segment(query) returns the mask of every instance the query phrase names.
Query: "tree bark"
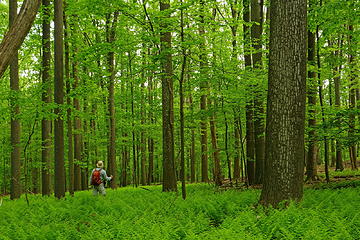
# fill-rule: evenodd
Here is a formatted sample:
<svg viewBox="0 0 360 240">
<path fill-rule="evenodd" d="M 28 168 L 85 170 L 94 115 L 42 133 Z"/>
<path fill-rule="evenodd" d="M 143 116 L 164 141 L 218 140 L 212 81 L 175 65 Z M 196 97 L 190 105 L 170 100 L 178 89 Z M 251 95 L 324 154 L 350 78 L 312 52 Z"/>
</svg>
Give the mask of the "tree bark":
<svg viewBox="0 0 360 240">
<path fill-rule="evenodd" d="M 3 39 L 0 45 L 0 78 L 2 77 L 5 71 L 20 47 L 28 33 L 29 32 L 35 18 L 41 2 L 41 0 L 25 0 L 23 3 L 17 18 L 12 21 L 12 26 L 6 34 Z"/>
<path fill-rule="evenodd" d="M 63 104 L 64 93 L 63 91 L 64 85 L 63 81 L 64 79 L 63 72 L 64 74 L 63 51 L 63 0 L 55 0 L 54 3 L 54 58 L 54 101 L 57 105 L 54 112 L 56 114 L 56 118 L 54 122 L 54 147 L 55 169 L 55 197 L 60 198 L 65 197 L 65 179 L 64 156 L 64 137 L 63 120 L 61 108 Z"/>
<path fill-rule="evenodd" d="M 11 112 L 11 145 L 12 149 L 11 152 L 11 193 L 10 197 L 12 200 L 15 199 L 20 198 L 21 192 L 21 150 L 20 146 L 21 136 L 21 129 L 19 116 L 20 110 L 18 101 L 20 92 L 19 83 L 19 75 L 18 54 L 17 50 L 13 55 L 12 59 L 10 63 L 10 88 L 12 93 L 10 98 Z M 10 28 L 16 24 L 17 12 L 17 0 L 9 0 L 9 26 Z"/>
<path fill-rule="evenodd" d="M 268 101 L 266 135 L 266 157 L 265 167 L 266 171 L 260 201 L 264 205 L 270 205 L 277 206 L 281 201 L 296 200 L 300 200 L 303 195 L 304 141 L 306 90 L 306 64 L 307 18 L 307 0 L 301 0 L 285 1 L 279 0 L 270 0 L 270 43 L 269 66 Z"/>
<path fill-rule="evenodd" d="M 161 32 L 160 36 L 161 48 L 161 62 L 162 74 L 161 78 L 162 82 L 162 108 L 163 130 L 163 191 L 177 191 L 174 154 L 174 124 L 173 101 L 173 70 L 172 65 L 171 42 L 171 33 L 168 29 L 168 23 L 171 17 L 169 11 L 170 5 L 169 0 L 160 0 L 160 11 L 164 14 L 160 25 Z"/>
</svg>

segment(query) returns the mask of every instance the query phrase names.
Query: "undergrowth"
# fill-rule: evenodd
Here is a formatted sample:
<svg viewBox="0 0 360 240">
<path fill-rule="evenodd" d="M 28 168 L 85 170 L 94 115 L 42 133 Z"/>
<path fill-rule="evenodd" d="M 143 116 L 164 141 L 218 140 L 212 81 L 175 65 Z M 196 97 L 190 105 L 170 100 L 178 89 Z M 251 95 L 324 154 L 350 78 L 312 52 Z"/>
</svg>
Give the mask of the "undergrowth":
<svg viewBox="0 0 360 240">
<path fill-rule="evenodd" d="M 75 197 L 68 196 L 62 200 L 57 200 L 52 197 L 30 196 L 30 206 L 27 206 L 24 198 L 14 201 L 5 198 L 0 209 L 0 239 L 175 239 L 312 239 L 360 239 L 360 187 L 335 189 L 306 189 L 303 202 L 297 204 L 293 203 L 286 209 L 280 210 L 256 206 L 260 191 L 256 190 L 237 191 L 233 190 L 223 191 L 217 191 L 210 185 L 197 184 L 188 186 L 188 197 L 185 201 L 179 196 L 174 193 L 162 193 L 160 186 L 147 187 L 150 191 L 139 188 L 123 188 L 113 191 L 109 189 L 106 197 L 93 197 L 89 191 L 75 193 Z"/>
</svg>

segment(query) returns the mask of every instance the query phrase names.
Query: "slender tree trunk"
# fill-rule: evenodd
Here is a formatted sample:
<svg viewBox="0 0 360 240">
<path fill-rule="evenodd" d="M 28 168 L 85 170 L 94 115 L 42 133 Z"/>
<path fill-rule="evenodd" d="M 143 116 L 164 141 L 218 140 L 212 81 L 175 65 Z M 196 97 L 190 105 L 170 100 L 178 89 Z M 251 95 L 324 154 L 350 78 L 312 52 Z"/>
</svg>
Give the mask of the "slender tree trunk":
<svg viewBox="0 0 360 240">
<path fill-rule="evenodd" d="M 169 11 L 170 5 L 169 0 L 160 0 L 160 11 L 162 11 L 164 16 L 160 25 L 160 29 L 162 29 L 160 36 L 161 48 L 162 86 L 162 108 L 163 130 L 163 191 L 177 191 L 174 154 L 174 124 L 173 101 L 173 70 L 172 65 L 171 42 L 171 32 L 167 30 L 168 28 L 168 22 L 171 17 Z"/>
<path fill-rule="evenodd" d="M 335 106 L 337 110 L 340 110 L 341 105 L 340 96 L 340 92 L 341 72 L 341 66 L 337 66 L 333 71 L 334 72 L 334 76 L 336 76 L 334 79 L 335 102 Z M 341 144 L 339 140 L 340 139 L 336 139 L 336 165 L 335 170 L 337 171 L 341 171 L 344 169 L 342 159 L 342 151 Z M 340 51 L 338 49 L 336 56 L 338 56 L 340 55 Z M 341 48 L 341 40 L 339 40 L 339 46 L 337 47 Z M 341 119 L 338 119 L 338 121 L 341 121 Z"/>
<path fill-rule="evenodd" d="M 69 179 L 68 188 L 70 195 L 74 196 L 74 150 L 73 139 L 72 112 L 70 107 L 68 107 L 67 112 L 67 129 L 68 151 L 68 169 Z M 65 40 L 64 44 L 65 56 L 65 64 L 64 68 L 65 70 L 66 86 L 67 100 L 67 105 L 71 107 L 72 103 L 70 95 L 71 88 L 70 77 L 70 64 L 69 39 L 69 30 L 67 22 L 67 17 L 65 14 L 65 10 L 64 12 L 64 36 Z M 50 31 L 50 24 L 49 26 L 49 33 Z"/>
<path fill-rule="evenodd" d="M 265 205 L 270 205 L 277 206 L 282 200 L 300 200 L 303 195 L 304 139 L 306 94 L 306 57 L 307 23 L 307 0 L 301 0 L 285 1 L 279 0 L 271 0 L 270 27 L 269 81 L 268 88 L 267 122 L 266 129 L 266 148 L 265 175 L 263 187 L 260 198 L 260 202 Z"/>
<path fill-rule="evenodd" d="M 232 17 L 232 23 L 231 27 L 232 37 L 232 62 L 235 63 L 235 66 L 237 69 L 238 65 L 238 58 L 237 39 L 237 35 L 238 23 L 239 12 L 237 8 L 238 3 L 237 0 L 234 1 L 230 1 Z M 234 179 L 239 181 L 240 177 L 240 138 L 238 130 L 237 132 L 237 127 L 238 123 L 236 121 L 237 118 L 235 116 L 234 127 L 234 142 L 235 146 L 234 167 Z"/>
<path fill-rule="evenodd" d="M 154 140 L 150 133 L 148 139 L 148 152 L 149 154 L 148 158 L 149 160 L 148 175 L 147 182 L 149 186 L 154 180 L 153 174 L 154 170 Z M 148 116 L 150 124 L 152 125 L 154 124 L 153 113 L 153 80 L 152 75 L 149 76 L 148 95 L 148 100 L 150 108 L 150 110 Z M 150 49 L 148 49 L 148 55 L 150 55 Z"/>
<path fill-rule="evenodd" d="M 263 96 L 262 92 L 259 88 L 259 85 L 255 86 L 254 111 L 254 121 L 255 155 L 256 160 L 255 171 L 255 184 L 261 184 L 263 179 L 264 170 L 265 154 L 265 142 L 264 109 Z M 255 72 L 257 69 L 262 70 L 262 50 L 261 37 L 263 29 L 262 30 L 263 22 L 262 24 L 263 14 L 263 0 L 251 0 L 251 20 L 253 23 L 251 30 L 252 46 L 255 52 L 252 54 L 253 66 Z"/>
<path fill-rule="evenodd" d="M 133 81 L 134 81 L 133 77 L 132 68 L 131 56 L 130 52 L 128 52 L 129 66 L 129 73 L 131 96 L 131 105 L 132 125 L 132 145 L 133 169 L 133 183 L 137 188 L 138 184 L 138 166 L 136 150 L 135 137 L 135 122 L 134 95 L 134 85 Z"/>
<path fill-rule="evenodd" d="M 54 79 L 54 101 L 57 105 L 54 112 L 56 114 L 56 118 L 54 122 L 54 145 L 55 167 L 55 197 L 60 198 L 65 197 L 65 179 L 64 156 L 64 137 L 63 120 L 62 116 L 61 107 L 63 103 L 64 92 L 63 91 L 63 73 L 64 69 L 63 56 L 63 0 L 54 0 L 54 13 L 55 17 L 54 24 L 54 70 L 55 74 Z"/>
<path fill-rule="evenodd" d="M 18 55 L 18 51 L 14 54 L 10 63 L 10 88 L 12 92 L 10 101 L 11 107 L 11 148 L 12 146 L 11 155 L 11 199 L 16 199 L 20 197 L 21 193 L 21 164 L 20 160 L 21 156 L 20 142 L 21 138 L 21 132 L 19 115 L 20 111 L 18 100 L 20 92 L 19 83 L 19 76 Z M 12 27 L 17 16 L 17 0 L 9 0 L 9 27 Z"/>
<path fill-rule="evenodd" d="M 185 71 L 186 67 L 187 59 L 186 51 L 184 47 L 182 47 L 182 58 L 183 56 L 180 78 L 180 86 L 179 90 L 180 102 L 180 144 L 181 164 L 181 169 L 180 173 L 182 186 L 182 197 L 185 201 L 186 197 L 185 168 L 185 136 L 184 127 L 185 123 L 184 116 L 184 93 L 183 88 Z M 181 33 L 181 43 L 184 44 L 184 18 L 183 9 L 181 9 L 181 17 L 180 21 Z M 182 0 L 181 1 L 181 7 L 183 4 Z"/>
<path fill-rule="evenodd" d="M 190 172 L 191 172 L 190 176 L 190 180 L 193 184 L 196 180 L 196 145 L 195 132 L 195 128 L 194 130 L 195 124 L 193 120 L 192 122 L 191 134 L 191 138 L 190 157 Z M 190 91 L 189 101 L 191 114 L 193 116 L 194 114 L 193 99 Z"/>
<path fill-rule="evenodd" d="M 73 100 L 73 105 L 76 112 L 75 111 L 74 122 L 74 163 L 74 191 L 78 191 L 82 190 L 81 177 L 82 148 L 82 126 L 80 116 L 80 103 L 79 96 L 75 96 Z M 79 85 L 78 63 L 76 59 L 76 55 L 78 51 L 77 47 L 75 45 L 74 48 L 74 54 L 73 59 L 74 57 L 72 68 L 73 66 L 73 77 L 74 81 L 73 88 L 75 92 Z M 76 33 L 78 32 L 74 31 L 74 35 L 78 34 Z"/>
<path fill-rule="evenodd" d="M 253 120 L 254 112 L 253 86 L 248 86 L 248 99 L 246 105 L 246 156 L 247 162 L 246 160 L 247 168 L 247 183 L 250 185 L 254 184 L 255 180 L 255 145 L 254 122 L 254 118 Z M 251 65 L 251 56 L 248 52 L 248 48 L 250 47 L 246 45 L 250 42 L 250 38 L 249 27 L 245 24 L 243 25 L 244 37 L 244 48 L 245 68 L 248 69 Z M 249 8 L 250 4 L 250 0 L 243 0 L 243 19 L 245 23 L 250 23 L 250 13 Z"/>
<path fill-rule="evenodd" d="M 317 102 L 316 98 L 317 90 L 316 73 L 313 69 L 308 72 L 308 77 L 309 81 L 307 94 L 308 100 L 308 113 L 309 117 L 308 124 L 309 129 L 308 136 L 308 148 L 306 165 L 306 169 L 307 181 L 315 181 L 317 177 L 317 160 L 316 162 L 317 156 L 317 143 L 316 139 L 317 137 L 315 127 L 316 129 L 316 102 Z M 315 34 L 309 31 L 308 32 L 308 63 L 315 69 L 316 65 L 315 60 Z"/>
<path fill-rule="evenodd" d="M 108 93 L 109 93 L 108 100 L 108 109 L 110 120 L 109 128 L 108 159 L 108 170 L 109 174 L 113 176 L 113 180 L 111 181 L 110 185 L 113 189 L 117 187 L 117 179 L 116 156 L 116 152 L 115 147 L 116 140 L 115 111 L 114 93 L 115 75 L 115 66 L 114 51 L 110 50 L 107 55 L 108 70 L 109 74 Z M 108 18 L 106 26 L 107 26 L 107 42 L 112 45 L 115 40 L 117 20 L 118 18 L 119 12 L 117 11 L 114 13 L 112 25 L 110 27 L 110 15 Z"/>
<path fill-rule="evenodd" d="M 200 102 L 201 118 L 200 123 L 201 145 L 201 182 L 208 182 L 209 179 L 208 174 L 208 158 L 207 127 L 207 119 L 206 115 L 207 107 L 207 97 L 208 83 L 206 73 L 207 62 L 205 50 L 205 28 L 204 30 L 205 21 L 204 17 L 205 13 L 205 5 L 204 0 L 200 0 L 200 18 L 199 33 L 201 41 L 199 46 L 200 56 L 199 55 L 200 63 L 200 72 L 201 78 L 200 85 L 201 97 Z"/>
<path fill-rule="evenodd" d="M 350 113 L 349 120 L 349 136 L 351 143 L 349 147 L 350 151 L 348 152 L 350 153 L 351 167 L 352 170 L 356 170 L 357 168 L 356 162 L 357 158 L 357 152 L 355 142 L 355 115 L 354 110 L 356 106 L 356 84 L 357 84 L 355 76 L 355 57 L 354 50 L 352 44 L 354 44 L 352 35 L 354 30 L 353 25 L 349 25 L 348 30 L 349 28 L 349 43 L 350 47 L 349 60 L 350 71 L 349 102 Z"/>
</svg>

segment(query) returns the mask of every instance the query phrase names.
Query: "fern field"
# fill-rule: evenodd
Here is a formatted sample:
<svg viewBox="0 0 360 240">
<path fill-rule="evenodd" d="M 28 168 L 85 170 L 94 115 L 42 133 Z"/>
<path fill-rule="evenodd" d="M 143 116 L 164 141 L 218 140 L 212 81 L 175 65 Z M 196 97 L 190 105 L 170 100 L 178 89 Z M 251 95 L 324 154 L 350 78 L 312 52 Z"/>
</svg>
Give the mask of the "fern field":
<svg viewBox="0 0 360 240">
<path fill-rule="evenodd" d="M 124 188 L 113 191 L 109 189 L 106 197 L 93 197 L 90 191 L 79 192 L 73 197 L 68 196 L 61 200 L 56 200 L 52 197 L 45 198 L 37 195 L 29 196 L 30 205 L 28 207 L 24 197 L 14 202 L 5 197 L 0 208 L 0 239 L 131 239 L 312 239 L 360 239 L 360 190 L 359 181 L 349 185 L 342 184 L 347 188 L 329 189 L 306 189 L 304 200 L 298 204 L 291 204 L 287 209 L 267 209 L 257 205 L 260 190 L 236 190 L 220 191 L 209 185 L 196 184 L 188 186 L 188 197 L 185 201 L 179 196 L 174 193 L 162 193 L 161 188 L 157 186 L 142 188 Z"/>
</svg>

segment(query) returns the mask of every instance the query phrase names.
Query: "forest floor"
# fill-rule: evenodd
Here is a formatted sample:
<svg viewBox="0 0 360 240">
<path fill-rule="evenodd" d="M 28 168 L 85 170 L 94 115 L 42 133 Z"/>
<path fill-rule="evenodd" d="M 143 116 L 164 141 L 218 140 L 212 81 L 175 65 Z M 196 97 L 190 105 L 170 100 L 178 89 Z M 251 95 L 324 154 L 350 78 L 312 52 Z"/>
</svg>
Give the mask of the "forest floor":
<svg viewBox="0 0 360 240">
<path fill-rule="evenodd" d="M 5 197 L 0 208 L 0 239 L 136 239 L 252 239 L 360 239 L 360 180 L 348 180 L 324 185 L 318 184 L 314 187 L 306 187 L 303 200 L 299 203 L 293 203 L 286 209 L 263 208 L 257 204 L 260 193 L 260 189 L 229 189 L 225 191 L 208 184 L 188 184 L 187 189 L 187 198 L 184 202 L 179 193 L 161 193 L 161 186 L 153 186 L 141 188 L 126 187 L 115 190 L 108 189 L 107 197 L 93 197 L 90 191 L 77 192 L 74 197 L 68 196 L 61 200 L 57 200 L 53 197 L 42 197 L 38 195 L 29 195 L 30 206 L 27 206 L 24 196 L 20 200 L 12 201 Z"/>
</svg>

